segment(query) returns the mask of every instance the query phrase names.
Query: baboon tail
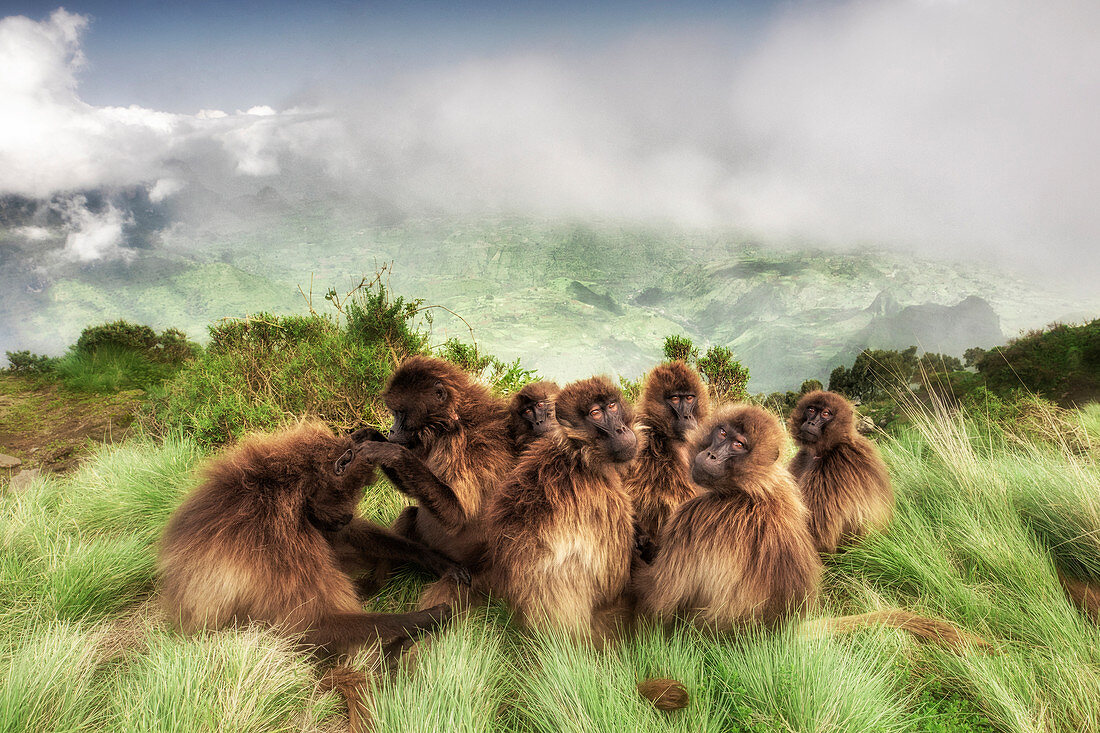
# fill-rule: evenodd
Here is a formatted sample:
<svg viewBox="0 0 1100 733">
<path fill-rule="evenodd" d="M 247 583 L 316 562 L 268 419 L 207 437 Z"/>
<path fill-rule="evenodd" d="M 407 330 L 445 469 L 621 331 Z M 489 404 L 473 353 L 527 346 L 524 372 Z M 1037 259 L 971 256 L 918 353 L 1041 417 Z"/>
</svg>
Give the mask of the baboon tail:
<svg viewBox="0 0 1100 733">
<path fill-rule="evenodd" d="M 1100 623 L 1100 585 L 1093 582 L 1075 579 L 1058 570 L 1058 577 L 1070 601 L 1095 623 Z"/>
<path fill-rule="evenodd" d="M 329 669 L 322 677 L 318 685 L 325 690 L 334 690 L 338 692 L 345 698 L 348 711 L 349 733 L 369 733 L 373 728 L 371 718 L 363 698 L 366 688 L 366 679 L 364 673 L 351 667 L 340 665 Z"/>
<path fill-rule="evenodd" d="M 643 681 L 636 686 L 640 695 L 648 700 L 659 710 L 670 711 L 685 708 L 689 704 L 690 696 L 685 686 L 677 680 L 656 678 Z"/>
<path fill-rule="evenodd" d="M 920 640 L 934 643 L 952 650 L 959 651 L 969 646 L 980 648 L 991 648 L 990 644 L 983 639 L 967 632 L 948 622 L 912 613 L 903 609 L 895 608 L 861 614 L 812 620 L 803 623 L 801 630 L 803 634 L 814 637 L 830 632 L 837 633 L 846 633 L 856 629 L 874 625 L 881 625 L 907 631 Z"/>
</svg>

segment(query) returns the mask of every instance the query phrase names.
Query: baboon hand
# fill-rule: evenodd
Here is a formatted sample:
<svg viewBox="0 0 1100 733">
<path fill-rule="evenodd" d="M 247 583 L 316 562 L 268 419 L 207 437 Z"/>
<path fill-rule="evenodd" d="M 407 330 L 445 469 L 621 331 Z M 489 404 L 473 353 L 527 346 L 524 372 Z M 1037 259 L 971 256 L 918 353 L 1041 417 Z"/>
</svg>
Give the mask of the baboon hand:
<svg viewBox="0 0 1100 733">
<path fill-rule="evenodd" d="M 453 609 L 451 605 L 443 602 L 423 612 L 428 615 L 432 622 L 431 626 L 436 627 L 442 626 L 450 620 L 453 615 Z"/>
<path fill-rule="evenodd" d="M 638 530 L 635 537 L 635 553 L 641 560 L 647 564 L 651 564 L 657 555 L 658 547 L 646 532 Z"/>
<path fill-rule="evenodd" d="M 365 457 L 369 460 L 379 465 L 387 468 L 392 467 L 401 460 L 407 449 L 397 444 L 386 442 L 367 442 L 362 444 L 359 449 Z"/>
<path fill-rule="evenodd" d="M 452 565 L 441 577 L 462 586 L 469 587 L 472 581 L 471 573 L 466 567 L 458 565 Z"/>
</svg>

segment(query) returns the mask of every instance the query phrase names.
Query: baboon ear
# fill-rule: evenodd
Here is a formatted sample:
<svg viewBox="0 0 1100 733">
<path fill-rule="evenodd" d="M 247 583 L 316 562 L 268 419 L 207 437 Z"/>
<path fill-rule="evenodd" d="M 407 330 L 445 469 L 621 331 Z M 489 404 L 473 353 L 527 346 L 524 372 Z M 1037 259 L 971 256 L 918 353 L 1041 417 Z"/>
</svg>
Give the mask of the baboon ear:
<svg viewBox="0 0 1100 733">
<path fill-rule="evenodd" d="M 441 381 L 437 381 L 434 386 L 435 394 L 438 402 L 442 404 L 447 401 L 447 392 L 442 382 Z"/>
</svg>

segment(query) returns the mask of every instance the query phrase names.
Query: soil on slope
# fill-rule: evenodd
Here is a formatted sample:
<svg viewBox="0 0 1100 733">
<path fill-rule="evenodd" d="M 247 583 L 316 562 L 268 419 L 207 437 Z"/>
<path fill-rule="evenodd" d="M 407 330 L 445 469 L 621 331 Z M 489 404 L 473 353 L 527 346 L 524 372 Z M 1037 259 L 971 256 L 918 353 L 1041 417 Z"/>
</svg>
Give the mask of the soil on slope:
<svg viewBox="0 0 1100 733">
<path fill-rule="evenodd" d="M 11 477 L 22 471 L 38 469 L 43 473 L 69 471 L 88 455 L 96 445 L 118 441 L 126 437 L 144 393 L 138 390 L 106 395 L 74 392 L 54 383 L 46 383 L 38 379 L 0 373 L 0 453 L 20 459 L 22 464 L 13 468 L 0 468 L 0 486 L 6 486 Z"/>
</svg>

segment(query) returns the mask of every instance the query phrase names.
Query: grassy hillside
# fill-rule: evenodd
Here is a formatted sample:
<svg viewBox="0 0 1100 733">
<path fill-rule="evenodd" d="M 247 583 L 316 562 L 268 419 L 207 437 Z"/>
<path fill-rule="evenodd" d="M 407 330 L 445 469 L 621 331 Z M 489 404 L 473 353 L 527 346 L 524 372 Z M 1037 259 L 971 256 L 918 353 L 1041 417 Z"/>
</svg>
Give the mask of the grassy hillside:
<svg viewBox="0 0 1100 733">
<path fill-rule="evenodd" d="M 1065 600 L 1054 573 L 1054 562 L 1100 580 L 1100 406 L 1071 414 L 1074 444 L 1064 441 L 1065 424 L 1039 418 L 1026 437 L 1007 434 L 978 414 L 916 414 L 911 426 L 880 442 L 898 493 L 898 513 L 889 530 L 846 552 L 828 567 L 826 613 L 856 612 L 894 604 L 942 616 L 993 642 L 996 652 L 969 651 L 960 656 L 917 644 L 901 632 L 871 629 L 841 638 L 804 639 L 794 630 L 713 640 L 683 632 L 667 636 L 647 629 L 634 641 L 604 653 L 575 648 L 559 639 L 516 633 L 496 605 L 458 622 L 427 644 L 395 676 L 376 679 L 371 706 L 378 730 L 573 731 L 883 730 L 888 731 L 1099 731 L 1100 720 L 1100 631 Z M 180 437 L 159 441 L 139 438 L 102 450 L 73 474 L 42 478 L 21 492 L 0 492 L 0 731 L 78 731 L 337 730 L 342 723 L 337 699 L 315 693 L 313 671 L 281 642 L 259 629 L 184 638 L 167 629 L 155 608 L 154 545 L 167 517 L 192 485 L 205 454 L 194 441 Z M 694 696 L 689 710 L 671 715 L 655 712 L 635 696 L 635 681 L 652 675 L 679 677 Z M 423 578 L 398 577 L 369 605 L 382 611 L 410 608 Z M 394 518 L 403 502 L 393 489 L 381 483 L 368 491 L 362 511 L 379 522 Z"/>
</svg>

